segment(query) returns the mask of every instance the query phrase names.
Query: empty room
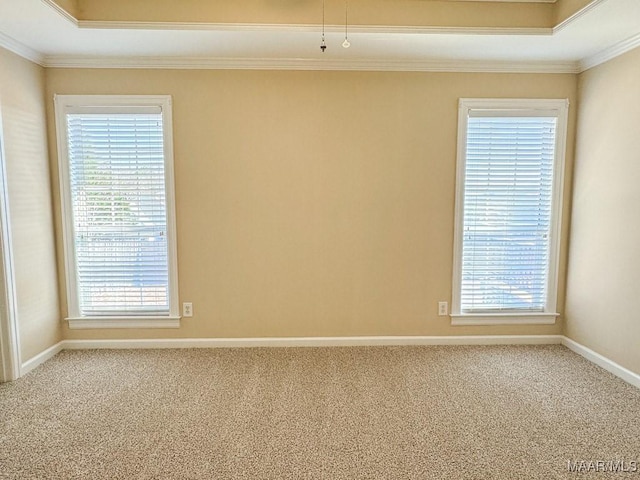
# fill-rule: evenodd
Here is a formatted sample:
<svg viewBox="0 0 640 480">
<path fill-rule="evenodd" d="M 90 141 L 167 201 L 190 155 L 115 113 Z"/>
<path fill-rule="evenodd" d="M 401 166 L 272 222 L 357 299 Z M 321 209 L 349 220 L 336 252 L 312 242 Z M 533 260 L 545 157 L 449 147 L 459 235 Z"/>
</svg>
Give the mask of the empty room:
<svg viewBox="0 0 640 480">
<path fill-rule="evenodd" d="M 491 479 L 632 478 L 640 474 L 640 93 L 640 0 L 0 0 L 0 479 Z"/>
</svg>

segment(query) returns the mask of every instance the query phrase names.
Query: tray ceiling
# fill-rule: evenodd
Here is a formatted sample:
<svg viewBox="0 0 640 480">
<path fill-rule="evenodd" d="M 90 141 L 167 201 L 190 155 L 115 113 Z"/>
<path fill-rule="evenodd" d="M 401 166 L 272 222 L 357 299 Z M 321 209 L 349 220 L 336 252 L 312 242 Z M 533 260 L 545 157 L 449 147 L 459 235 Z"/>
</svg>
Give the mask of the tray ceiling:
<svg viewBox="0 0 640 480">
<path fill-rule="evenodd" d="M 47 67 L 197 68 L 272 68 L 295 69 L 483 71 L 529 71 L 574 72 L 587 68 L 640 44 L 640 0 L 560 0 L 556 2 L 504 2 L 496 0 L 349 0 L 349 34 L 351 48 L 343 49 L 345 1 L 325 0 L 327 52 L 320 52 L 322 5 L 321 0 L 247 0 L 243 2 L 150 0 L 58 0 L 0 0 L 0 44 Z M 143 8 L 152 2 L 157 8 Z M 176 4 L 184 8 L 176 13 Z"/>
</svg>

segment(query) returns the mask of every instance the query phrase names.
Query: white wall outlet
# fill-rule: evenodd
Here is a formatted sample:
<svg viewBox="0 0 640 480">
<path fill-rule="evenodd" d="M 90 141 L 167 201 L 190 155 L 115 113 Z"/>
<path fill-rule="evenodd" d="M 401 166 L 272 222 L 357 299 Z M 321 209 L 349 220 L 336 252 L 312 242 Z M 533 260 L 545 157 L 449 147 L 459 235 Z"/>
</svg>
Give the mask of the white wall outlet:
<svg viewBox="0 0 640 480">
<path fill-rule="evenodd" d="M 442 302 L 438 302 L 438 315 L 440 316 L 444 316 L 448 315 L 448 302 L 444 301 L 440 301 Z"/>
<path fill-rule="evenodd" d="M 183 305 L 183 317 L 193 317 L 193 306 L 191 302 L 184 302 Z"/>
</svg>

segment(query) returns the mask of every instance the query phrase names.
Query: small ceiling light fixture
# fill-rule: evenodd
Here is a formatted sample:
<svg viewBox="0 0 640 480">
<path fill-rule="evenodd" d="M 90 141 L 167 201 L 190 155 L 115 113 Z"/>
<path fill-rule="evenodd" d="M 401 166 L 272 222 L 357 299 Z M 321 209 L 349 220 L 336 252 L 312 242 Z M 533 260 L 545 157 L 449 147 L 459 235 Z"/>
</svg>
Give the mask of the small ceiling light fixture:
<svg viewBox="0 0 640 480">
<path fill-rule="evenodd" d="M 345 49 L 350 47 L 350 43 L 348 39 L 348 0 L 345 0 L 345 39 L 342 45 Z"/>
<path fill-rule="evenodd" d="M 322 39 L 320 47 L 320 48 L 323 54 L 324 53 L 327 47 L 325 41 L 325 0 L 323 0 L 322 7 Z"/>
</svg>

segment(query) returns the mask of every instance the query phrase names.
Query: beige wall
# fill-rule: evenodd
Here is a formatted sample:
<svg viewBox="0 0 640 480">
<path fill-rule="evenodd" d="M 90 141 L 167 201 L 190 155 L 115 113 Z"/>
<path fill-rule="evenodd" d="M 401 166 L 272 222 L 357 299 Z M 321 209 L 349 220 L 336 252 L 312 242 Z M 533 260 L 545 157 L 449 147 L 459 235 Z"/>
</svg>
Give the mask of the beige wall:
<svg viewBox="0 0 640 480">
<path fill-rule="evenodd" d="M 526 3 L 458 0 L 367 0 L 361 2 L 353 0 L 350 4 L 349 22 L 353 25 L 400 25 L 454 27 L 552 28 L 566 21 L 590 5 L 595 5 L 601 0 L 557 0 L 553 3 L 543 2 Z M 119 22 L 123 21 L 220 23 L 297 24 L 310 25 L 319 23 L 322 17 L 318 4 L 295 1 L 288 1 L 278 4 L 261 0 L 245 0 L 241 2 L 212 2 L 208 0 L 193 0 L 178 2 L 170 0 L 52 0 L 76 18 L 83 21 Z M 344 18 L 344 2 L 340 0 L 326 0 L 325 11 L 326 22 L 330 25 L 341 25 Z"/>
<path fill-rule="evenodd" d="M 2 120 L 15 271 L 18 323 L 21 342 L 21 357 L 25 361 L 61 340 L 52 211 L 45 119 L 44 88 L 44 69 L 5 50 L 0 47 L 0 113 Z"/>
<path fill-rule="evenodd" d="M 464 27 L 506 27 L 551 28 L 567 20 L 589 5 L 596 4 L 600 0 L 558 0 L 554 3 L 518 3 L 499 1 L 494 2 L 462 0 L 351 0 L 349 18 L 351 25 L 394 25 Z M 209 0 L 197 0 L 181 1 L 178 9 L 174 0 L 70 0 L 53 0 L 78 19 L 88 21 L 131 21 L 288 24 L 319 24 L 321 17 L 320 3 L 293 1 L 284 1 L 279 4 L 260 0 L 245 0 L 241 2 L 213 2 Z M 340 0 L 326 0 L 326 23 L 342 25 L 344 17 L 344 2 Z"/>
<path fill-rule="evenodd" d="M 247 0 L 232 2 L 204 0 L 113 0 L 77 0 L 78 12 L 80 20 L 112 21 L 240 23 L 318 25 L 322 19 L 322 2 L 308 2 L 297 0 L 282 0 L 278 2 L 259 0 Z M 351 0 L 349 4 L 349 25 L 379 25 L 463 27 L 549 28 L 555 25 L 557 4 L 541 3 L 424 1 L 419 0 Z M 327 25 L 342 25 L 344 21 L 344 0 L 326 0 L 325 15 Z"/>
<path fill-rule="evenodd" d="M 640 48 L 581 74 L 579 80 L 580 123 L 577 138 L 574 193 L 568 276 L 566 335 L 631 370 L 640 373 L 640 324 L 637 319 L 640 308 L 640 225 L 638 214 L 640 203 L 640 90 L 637 85 L 640 74 Z"/>
<path fill-rule="evenodd" d="M 195 314 L 178 330 L 65 331 L 65 338 L 327 336 L 358 335 L 557 334 L 562 333 L 561 325 L 505 327 L 450 327 L 449 317 L 437 317 L 437 301 L 450 300 L 451 288 L 457 113 L 458 97 L 517 97 L 568 98 L 575 103 L 576 81 L 575 75 L 552 75 L 258 71 L 94 70 L 48 69 L 47 74 L 47 100 L 55 202 L 59 206 L 52 94 L 171 94 L 173 101 L 180 288 L 181 301 L 193 301 Z M 571 109 L 566 171 L 571 172 L 575 109 Z M 559 298 L 565 295 L 563 279 Z"/>
</svg>

